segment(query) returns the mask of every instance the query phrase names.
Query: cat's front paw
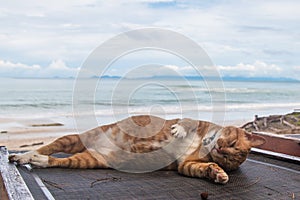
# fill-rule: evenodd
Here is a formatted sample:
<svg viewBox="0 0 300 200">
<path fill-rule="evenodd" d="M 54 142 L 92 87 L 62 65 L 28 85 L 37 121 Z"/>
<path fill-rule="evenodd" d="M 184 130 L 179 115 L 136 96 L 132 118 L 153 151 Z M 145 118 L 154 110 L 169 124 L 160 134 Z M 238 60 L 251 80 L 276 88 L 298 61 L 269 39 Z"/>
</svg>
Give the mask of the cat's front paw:
<svg viewBox="0 0 300 200">
<path fill-rule="evenodd" d="M 171 134 L 176 138 L 182 138 L 186 137 L 187 133 L 184 128 L 183 126 L 182 128 L 182 126 L 178 124 L 175 124 L 171 126 Z"/>
<path fill-rule="evenodd" d="M 208 175 L 209 177 L 210 178 L 214 180 L 214 182 L 218 183 L 225 184 L 229 181 L 229 177 L 223 169 L 216 164 L 211 164 L 209 167 Z"/>
</svg>

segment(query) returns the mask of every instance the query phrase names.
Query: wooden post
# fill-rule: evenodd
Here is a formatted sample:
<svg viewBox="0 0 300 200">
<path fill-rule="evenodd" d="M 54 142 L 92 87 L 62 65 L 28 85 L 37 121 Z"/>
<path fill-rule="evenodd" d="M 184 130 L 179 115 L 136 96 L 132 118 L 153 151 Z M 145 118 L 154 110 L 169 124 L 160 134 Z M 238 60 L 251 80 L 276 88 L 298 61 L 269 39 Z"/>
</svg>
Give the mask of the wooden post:
<svg viewBox="0 0 300 200">
<path fill-rule="evenodd" d="M 8 153 L 6 148 L 2 146 L 0 146 L 0 176 L 1 174 L 0 181 L 0 199 L 7 200 L 16 200 L 20 199 L 25 200 L 32 200 L 34 199 L 23 179 L 16 167 L 15 165 L 8 162 Z"/>
</svg>

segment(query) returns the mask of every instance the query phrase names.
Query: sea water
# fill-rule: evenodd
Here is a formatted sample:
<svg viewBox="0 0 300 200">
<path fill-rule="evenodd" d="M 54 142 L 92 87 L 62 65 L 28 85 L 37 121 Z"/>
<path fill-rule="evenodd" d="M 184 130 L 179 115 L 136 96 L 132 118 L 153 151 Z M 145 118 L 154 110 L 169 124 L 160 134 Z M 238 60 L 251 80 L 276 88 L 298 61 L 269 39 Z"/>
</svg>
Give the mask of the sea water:
<svg viewBox="0 0 300 200">
<path fill-rule="evenodd" d="M 204 120 L 213 121 L 215 118 L 227 120 L 248 120 L 253 119 L 254 115 L 265 115 L 282 114 L 290 112 L 297 108 L 300 108 L 300 82 L 294 82 L 232 81 L 200 80 L 176 79 L 116 79 L 112 78 L 92 79 L 87 79 L 80 81 L 73 79 L 22 79 L 2 78 L 0 81 L 0 112 L 1 118 L 23 118 L 46 117 L 65 116 L 72 117 L 80 115 L 94 115 L 100 124 L 109 123 L 133 115 L 152 114 L 167 118 L 180 117 L 178 118 L 190 117 Z M 78 89 L 78 85 L 84 85 L 87 89 Z"/>
</svg>

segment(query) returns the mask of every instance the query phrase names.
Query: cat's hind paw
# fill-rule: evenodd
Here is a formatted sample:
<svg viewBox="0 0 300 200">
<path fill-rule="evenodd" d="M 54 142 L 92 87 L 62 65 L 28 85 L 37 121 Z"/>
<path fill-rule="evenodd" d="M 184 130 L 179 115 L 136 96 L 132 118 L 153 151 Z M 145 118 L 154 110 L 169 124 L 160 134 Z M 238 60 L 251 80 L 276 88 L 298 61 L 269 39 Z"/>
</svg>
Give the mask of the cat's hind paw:
<svg viewBox="0 0 300 200">
<path fill-rule="evenodd" d="M 176 138 L 185 138 L 187 134 L 187 133 L 184 128 L 183 126 L 182 128 L 182 126 L 178 124 L 175 124 L 171 126 L 171 134 Z"/>
<path fill-rule="evenodd" d="M 30 164 L 34 165 L 38 167 L 48 167 L 48 162 L 49 156 L 39 154 L 39 153 L 35 151 L 32 151 L 28 152 L 20 154 L 12 154 L 8 156 L 9 162 L 17 163 L 15 164 L 19 165 Z"/>
<path fill-rule="evenodd" d="M 35 151 L 30 151 L 25 153 L 19 154 L 13 154 L 9 155 L 8 160 L 9 158 L 9 162 L 14 162 L 21 165 L 24 164 L 30 163 L 31 158 L 36 155 L 40 155 Z"/>
</svg>

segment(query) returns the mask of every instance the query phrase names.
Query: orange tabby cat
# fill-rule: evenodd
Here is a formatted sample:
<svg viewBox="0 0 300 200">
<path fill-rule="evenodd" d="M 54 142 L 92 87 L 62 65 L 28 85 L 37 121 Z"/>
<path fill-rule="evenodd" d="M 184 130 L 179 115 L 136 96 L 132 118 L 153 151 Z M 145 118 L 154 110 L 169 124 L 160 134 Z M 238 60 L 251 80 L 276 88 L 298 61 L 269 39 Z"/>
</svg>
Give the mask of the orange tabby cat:
<svg viewBox="0 0 300 200">
<path fill-rule="evenodd" d="M 187 176 L 213 179 L 214 182 L 224 184 L 228 182 L 229 178 L 225 171 L 235 170 L 245 161 L 251 147 L 257 146 L 263 144 L 265 140 L 255 135 L 255 137 L 241 129 L 232 126 L 226 127 L 222 127 L 208 122 L 189 119 L 181 119 L 165 120 L 161 118 L 152 116 L 145 115 L 143 116 L 135 116 L 113 124 L 101 126 L 81 134 L 69 135 L 59 138 L 52 143 L 42 147 L 37 150 L 28 152 L 23 154 L 10 155 L 8 160 L 22 164 L 29 163 L 39 167 L 93 168 L 111 168 L 134 172 L 143 172 L 143 168 L 149 171 L 165 167 L 168 169 L 177 169 L 179 173 Z M 74 155 L 66 158 L 56 158 L 49 155 L 59 152 L 63 152 Z"/>
</svg>

